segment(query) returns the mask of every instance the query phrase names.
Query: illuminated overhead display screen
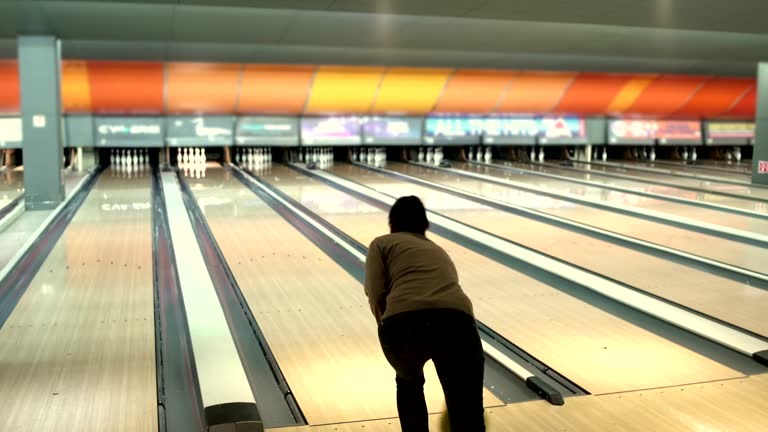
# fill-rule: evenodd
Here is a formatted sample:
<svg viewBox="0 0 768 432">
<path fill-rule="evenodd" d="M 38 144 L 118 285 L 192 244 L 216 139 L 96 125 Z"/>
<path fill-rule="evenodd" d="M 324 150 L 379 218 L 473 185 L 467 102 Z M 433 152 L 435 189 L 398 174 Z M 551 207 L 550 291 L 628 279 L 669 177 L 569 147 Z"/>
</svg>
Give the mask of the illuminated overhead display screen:
<svg viewBox="0 0 768 432">
<path fill-rule="evenodd" d="M 755 123 L 749 122 L 710 122 L 706 124 L 706 145 L 744 145 L 753 144 L 755 136 Z"/>
<path fill-rule="evenodd" d="M 174 147 L 199 146 L 229 146 L 233 144 L 233 133 L 234 117 L 230 116 L 217 116 L 215 117 L 169 117 L 167 120 L 167 136 L 166 140 L 169 146 Z"/>
<path fill-rule="evenodd" d="M 485 129 L 485 119 L 475 118 L 432 117 L 425 120 L 425 134 L 424 142 L 427 144 L 461 144 L 468 145 L 479 144 Z"/>
<path fill-rule="evenodd" d="M 538 120 L 538 128 L 539 144 L 545 145 L 550 144 L 554 145 L 561 144 L 587 144 L 586 129 L 585 121 L 581 118 L 565 117 L 555 117 L 551 118 L 542 118 Z"/>
<path fill-rule="evenodd" d="M 238 118 L 236 126 L 236 135 L 235 139 L 236 145 L 245 146 L 256 146 L 260 145 L 279 146 L 297 146 L 299 143 L 299 121 L 297 117 L 245 116 Z"/>
<path fill-rule="evenodd" d="M 531 145 L 535 144 L 539 131 L 539 124 L 534 118 L 513 118 L 491 118 L 485 119 L 483 143 L 488 144 L 526 144 Z"/>
<path fill-rule="evenodd" d="M 95 120 L 96 142 L 97 146 L 102 147 L 164 147 L 164 124 L 163 119 L 154 117 L 97 117 Z"/>
<path fill-rule="evenodd" d="M 422 141 L 422 133 L 423 119 L 411 117 L 373 117 L 364 119 L 362 128 L 363 134 L 363 143 L 369 145 L 419 145 Z"/>
<path fill-rule="evenodd" d="M 22 131 L 22 123 L 21 118 L 15 117 L 0 117 L 0 148 L 12 148 L 17 149 L 22 147 L 23 132 Z"/>
<path fill-rule="evenodd" d="M 655 136 L 656 122 L 643 120 L 611 120 L 609 124 L 609 129 L 608 134 L 609 144 L 620 145 L 653 145 L 655 142 Z"/>
<path fill-rule="evenodd" d="M 656 137 L 660 145 L 677 145 L 681 144 L 702 145 L 701 123 L 697 121 L 658 121 L 656 124 Z"/>
<path fill-rule="evenodd" d="M 357 117 L 328 117 L 322 118 L 306 117 L 301 119 L 301 135 L 302 145 L 310 146 L 323 145 L 359 145 L 362 143 L 361 132 L 361 120 Z"/>
</svg>

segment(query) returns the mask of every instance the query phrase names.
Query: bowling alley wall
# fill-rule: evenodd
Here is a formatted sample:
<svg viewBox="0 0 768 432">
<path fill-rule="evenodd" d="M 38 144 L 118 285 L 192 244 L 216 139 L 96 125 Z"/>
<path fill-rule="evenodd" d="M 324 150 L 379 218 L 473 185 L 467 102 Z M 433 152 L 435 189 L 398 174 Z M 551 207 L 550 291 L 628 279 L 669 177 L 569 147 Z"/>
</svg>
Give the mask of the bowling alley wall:
<svg viewBox="0 0 768 432">
<path fill-rule="evenodd" d="M 417 116 L 462 114 L 467 115 L 553 115 L 631 117 L 658 119 L 719 119 L 754 120 L 756 101 L 756 80 L 751 78 L 673 75 L 584 73 L 500 70 L 441 69 L 394 67 L 358 67 L 352 66 L 177 63 L 66 60 L 62 65 L 62 101 L 64 112 L 70 114 L 122 115 L 249 114 L 280 115 L 335 115 L 339 114 Z M 16 61 L 0 60 L 0 115 L 14 115 L 20 112 L 18 67 Z"/>
</svg>

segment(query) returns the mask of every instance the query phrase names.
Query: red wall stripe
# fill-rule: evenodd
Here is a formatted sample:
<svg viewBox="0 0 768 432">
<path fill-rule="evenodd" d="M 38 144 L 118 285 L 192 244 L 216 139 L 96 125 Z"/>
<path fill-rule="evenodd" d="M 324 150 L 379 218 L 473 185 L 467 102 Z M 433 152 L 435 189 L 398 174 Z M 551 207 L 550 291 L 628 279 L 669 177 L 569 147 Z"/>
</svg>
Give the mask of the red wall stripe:
<svg viewBox="0 0 768 432">
<path fill-rule="evenodd" d="M 754 80 L 749 79 L 729 78 L 716 78 L 706 83 L 692 98 L 688 103 L 679 110 L 670 115 L 680 118 L 691 118 L 716 117 L 725 113 L 754 85 Z"/>
<path fill-rule="evenodd" d="M 704 83 L 711 79 L 711 77 L 699 76 L 678 76 L 666 75 L 659 78 L 649 85 L 641 94 L 636 101 L 624 114 L 629 114 L 655 116 L 665 116 L 678 110 L 688 102 Z"/>
<path fill-rule="evenodd" d="M 103 61 L 88 62 L 88 69 L 91 93 L 93 113 L 112 114 L 158 114 L 164 112 L 164 63 Z"/>
<path fill-rule="evenodd" d="M 607 109 L 624 86 L 632 77 L 624 75 L 590 74 L 580 74 L 568 88 L 565 94 L 553 111 L 557 113 L 570 114 L 595 115 L 605 113 Z"/>
<path fill-rule="evenodd" d="M 753 119 L 756 117 L 757 91 L 756 85 L 753 85 L 752 89 L 745 94 L 729 111 L 723 114 L 723 117 L 739 119 Z"/>
<path fill-rule="evenodd" d="M 4 60 L 0 62 L 0 113 L 9 114 L 16 114 L 20 112 L 20 86 L 18 70 L 18 63 L 14 60 Z"/>
</svg>

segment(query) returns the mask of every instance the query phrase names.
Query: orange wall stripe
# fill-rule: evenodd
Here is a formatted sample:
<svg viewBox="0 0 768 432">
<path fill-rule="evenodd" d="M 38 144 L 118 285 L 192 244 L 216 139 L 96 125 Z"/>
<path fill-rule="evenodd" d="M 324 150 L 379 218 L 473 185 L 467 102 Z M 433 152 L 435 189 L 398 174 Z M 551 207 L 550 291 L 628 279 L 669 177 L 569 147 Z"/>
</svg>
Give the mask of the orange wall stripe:
<svg viewBox="0 0 768 432">
<path fill-rule="evenodd" d="M 91 92 L 91 105 L 94 113 L 111 114 L 155 114 L 163 112 L 164 80 L 164 65 L 160 63 L 112 61 L 89 61 L 87 65 Z"/>
<path fill-rule="evenodd" d="M 306 113 L 313 114 L 365 113 L 369 111 L 385 70 L 383 67 L 352 67 L 320 66 L 314 77 Z"/>
<path fill-rule="evenodd" d="M 608 114 L 621 113 L 625 111 L 637 100 L 640 95 L 658 76 L 654 76 L 652 77 L 636 77 L 627 82 L 621 90 L 616 96 L 606 110 Z"/>
<path fill-rule="evenodd" d="M 452 70 L 448 69 L 402 68 L 392 68 L 387 71 L 382 82 L 373 108 L 374 112 L 382 114 L 407 115 L 425 115 L 431 111 L 445 88 Z"/>
<path fill-rule="evenodd" d="M 755 85 L 751 90 L 744 95 L 728 112 L 723 115 L 723 117 L 739 119 L 745 119 L 750 120 L 755 119 L 756 115 L 757 93 L 757 89 Z"/>
<path fill-rule="evenodd" d="M 573 81 L 576 75 L 575 73 L 559 73 L 533 72 L 523 74 L 514 78 L 504 101 L 496 108 L 495 112 L 502 113 L 527 113 L 532 114 L 550 112 L 561 99 L 567 89 Z"/>
<path fill-rule="evenodd" d="M 306 103 L 313 75 L 316 68 L 315 66 L 262 65 L 246 65 L 240 89 L 239 102 L 235 112 L 242 114 L 252 113 L 294 115 L 301 114 Z"/>
<path fill-rule="evenodd" d="M 62 102 L 64 112 L 69 113 L 88 113 L 92 111 L 91 102 L 91 92 L 87 65 L 85 61 L 64 61 L 62 64 L 61 92 Z"/>
<path fill-rule="evenodd" d="M 635 103 L 625 111 L 625 114 L 633 114 L 654 116 L 667 115 L 678 110 L 689 101 L 692 97 L 710 77 L 698 76 L 677 76 L 665 75 L 660 77 L 649 85 L 641 94 Z"/>
<path fill-rule="evenodd" d="M 706 83 L 694 96 L 686 105 L 671 115 L 677 117 L 715 117 L 721 115 L 732 108 L 735 103 L 752 87 L 755 85 L 755 80 L 746 78 L 716 78 Z"/>
<path fill-rule="evenodd" d="M 560 113 L 590 115 L 603 114 L 618 94 L 630 80 L 631 76 L 620 75 L 598 74 L 589 74 L 585 73 L 577 76 L 553 111 Z"/>
<path fill-rule="evenodd" d="M 503 96 L 516 73 L 511 71 L 458 70 L 450 78 L 433 111 L 437 113 L 461 113 L 484 114 L 491 112 Z"/>
<path fill-rule="evenodd" d="M 4 60 L 0 62 L 0 113 L 9 114 L 16 114 L 20 112 L 20 84 L 18 70 L 18 63 L 14 60 Z"/>
<path fill-rule="evenodd" d="M 217 114 L 232 113 L 235 109 L 238 90 L 238 85 L 242 71 L 242 66 L 238 64 L 175 63 L 169 63 L 167 73 L 167 93 L 166 110 L 170 113 L 208 113 Z"/>
</svg>

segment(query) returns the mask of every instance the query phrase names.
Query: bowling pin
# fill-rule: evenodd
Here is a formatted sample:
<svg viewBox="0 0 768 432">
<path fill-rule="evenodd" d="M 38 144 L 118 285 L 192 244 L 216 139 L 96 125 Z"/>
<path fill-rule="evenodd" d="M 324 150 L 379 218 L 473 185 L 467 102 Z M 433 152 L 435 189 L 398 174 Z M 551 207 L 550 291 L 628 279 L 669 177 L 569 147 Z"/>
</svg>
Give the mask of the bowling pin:
<svg viewBox="0 0 768 432">
<path fill-rule="evenodd" d="M 656 156 L 655 148 L 652 147 L 650 151 L 650 160 L 655 162 Z"/>
<path fill-rule="evenodd" d="M 110 160 L 110 165 L 115 165 L 116 161 L 115 153 L 115 149 L 111 149 Z"/>
<path fill-rule="evenodd" d="M 490 147 L 486 147 L 484 158 L 485 163 L 489 164 L 492 160 L 492 153 Z"/>
<path fill-rule="evenodd" d="M 434 159 L 434 155 L 433 150 L 430 146 L 429 148 L 427 148 L 426 158 L 426 162 L 428 163 L 432 163 Z"/>
<path fill-rule="evenodd" d="M 536 156 L 535 149 L 533 146 L 531 149 L 530 156 L 529 154 L 531 162 L 536 160 Z M 595 150 L 595 159 L 597 156 L 597 150 Z"/>
<path fill-rule="evenodd" d="M 682 154 L 682 158 L 685 160 L 687 160 L 689 155 L 688 148 L 686 147 L 685 146 Z"/>
<path fill-rule="evenodd" d="M 476 150 L 475 158 L 477 162 L 482 162 L 483 158 L 483 154 L 482 147 L 478 147 L 477 152 Z"/>
<path fill-rule="evenodd" d="M 697 151 L 696 147 L 693 147 L 692 150 L 691 155 L 691 159 L 692 161 L 696 161 L 697 159 Z"/>
<path fill-rule="evenodd" d="M 742 154 L 741 149 L 740 147 L 736 147 L 735 150 L 735 158 L 737 162 L 740 162 L 742 158 Z"/>
<path fill-rule="evenodd" d="M 474 148 L 470 146 L 468 154 L 467 159 L 471 161 L 472 160 L 474 159 Z"/>
<path fill-rule="evenodd" d="M 367 163 L 371 165 L 373 165 L 375 161 L 375 156 L 374 149 L 368 149 L 367 158 Z"/>
<path fill-rule="evenodd" d="M 423 147 L 420 147 L 417 156 L 417 161 L 420 162 L 424 162 L 425 158 Z"/>
<path fill-rule="evenodd" d="M 603 161 L 607 161 L 607 156 L 608 158 L 607 152 L 607 148 L 605 147 L 603 147 L 602 158 Z"/>
<path fill-rule="evenodd" d="M 538 157 L 539 162 L 543 162 L 544 160 L 545 154 L 542 147 L 541 149 L 540 147 Z"/>
<path fill-rule="evenodd" d="M 134 165 L 138 165 L 139 161 L 138 155 L 137 154 L 138 150 L 134 149 L 133 150 L 133 163 Z"/>
</svg>

